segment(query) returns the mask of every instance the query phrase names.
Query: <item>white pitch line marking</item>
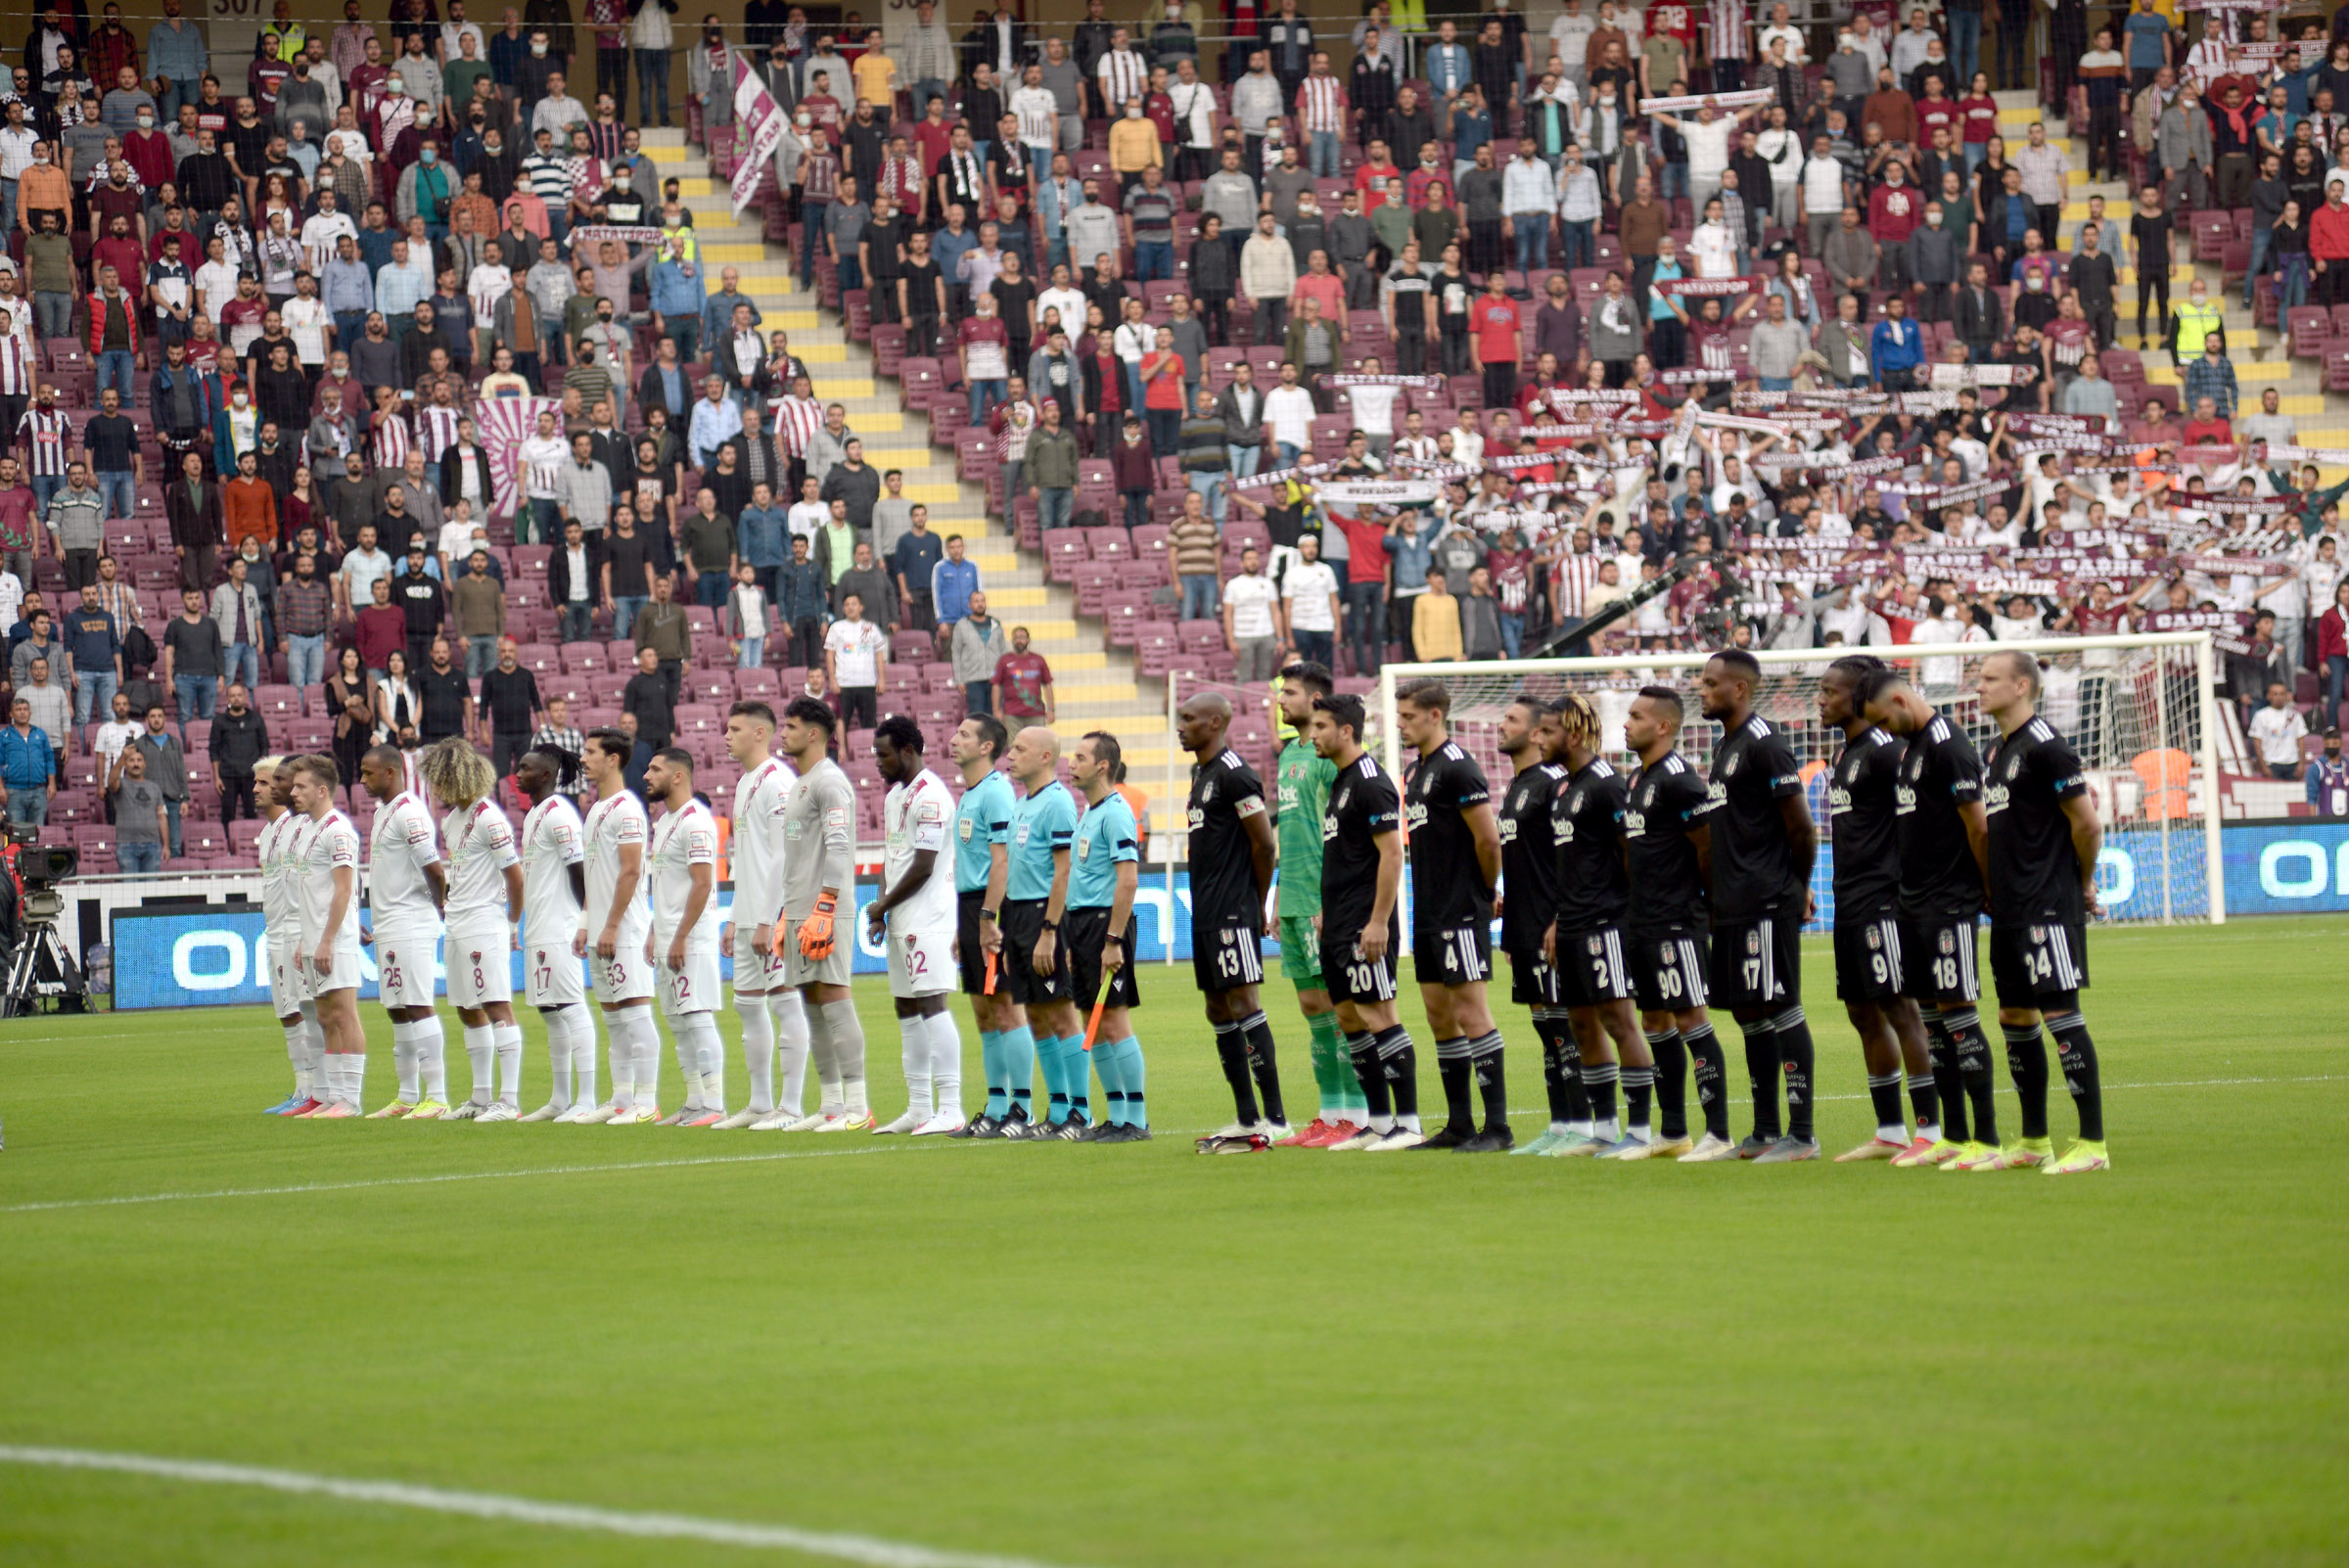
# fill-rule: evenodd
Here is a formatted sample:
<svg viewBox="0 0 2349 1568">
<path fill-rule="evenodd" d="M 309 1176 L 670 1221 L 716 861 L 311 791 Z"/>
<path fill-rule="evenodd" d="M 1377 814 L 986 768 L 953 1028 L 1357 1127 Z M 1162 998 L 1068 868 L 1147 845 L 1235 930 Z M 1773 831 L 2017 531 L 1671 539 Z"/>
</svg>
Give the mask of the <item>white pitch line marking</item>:
<svg viewBox="0 0 2349 1568">
<path fill-rule="evenodd" d="M 648 1539 L 687 1540 L 733 1546 L 793 1551 L 882 1568 L 1045 1568 L 1035 1560 L 938 1548 L 850 1534 L 663 1513 L 631 1512 L 392 1481 L 355 1480 L 240 1464 L 69 1449 L 0 1445 L 0 1463 L 57 1469 L 110 1472 L 205 1485 L 252 1488 L 490 1520 Z"/>
</svg>

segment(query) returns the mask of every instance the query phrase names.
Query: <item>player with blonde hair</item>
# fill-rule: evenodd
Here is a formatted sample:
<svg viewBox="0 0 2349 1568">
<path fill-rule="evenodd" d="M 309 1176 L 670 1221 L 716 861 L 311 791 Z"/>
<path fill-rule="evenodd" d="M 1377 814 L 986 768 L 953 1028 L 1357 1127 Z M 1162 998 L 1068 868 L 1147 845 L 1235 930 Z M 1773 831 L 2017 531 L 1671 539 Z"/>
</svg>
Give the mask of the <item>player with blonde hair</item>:
<svg viewBox="0 0 2349 1568">
<path fill-rule="evenodd" d="M 513 1017 L 510 953 L 519 944 L 525 880 L 512 827 L 491 797 L 496 777 L 490 761 L 461 737 L 449 737 L 425 751 L 418 777 L 449 809 L 440 826 L 448 866 L 445 963 L 449 997 L 460 1013 L 473 1082 L 471 1100 L 451 1113 L 455 1119 L 493 1122 L 519 1121 L 523 1034 Z"/>
<path fill-rule="evenodd" d="M 297 967 L 303 1000 L 313 1002 L 324 1038 L 323 1056 L 311 1089 L 319 1107 L 303 1114 L 313 1119 L 347 1119 L 361 1115 L 366 1044 L 356 1008 L 359 968 L 358 919 L 360 850 L 357 829 L 333 803 L 340 777 L 331 757 L 303 756 L 295 760 L 290 804 L 300 818 L 291 850 L 296 862 L 300 961 Z"/>
<path fill-rule="evenodd" d="M 292 848 L 301 823 L 288 808 L 287 794 L 294 776 L 289 758 L 270 755 L 254 765 L 258 805 L 265 821 L 255 846 L 261 879 L 271 1009 L 282 1025 L 295 1080 L 294 1093 L 265 1114 L 289 1115 L 318 1108 L 311 1085 L 323 1048 L 323 1036 L 317 1029 L 315 1004 L 301 999 L 298 969 L 300 963 L 297 869 Z"/>
</svg>

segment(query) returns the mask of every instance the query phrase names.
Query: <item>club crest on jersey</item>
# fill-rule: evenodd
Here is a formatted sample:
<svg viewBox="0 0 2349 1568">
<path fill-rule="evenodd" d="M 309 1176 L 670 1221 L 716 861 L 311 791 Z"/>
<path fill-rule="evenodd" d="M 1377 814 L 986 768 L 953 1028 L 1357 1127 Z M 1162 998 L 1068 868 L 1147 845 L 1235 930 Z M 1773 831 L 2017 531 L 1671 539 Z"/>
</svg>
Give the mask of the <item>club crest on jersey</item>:
<svg viewBox="0 0 2349 1568">
<path fill-rule="evenodd" d="M 2008 760 L 2005 769 L 2005 776 L 2010 782 L 2018 777 L 2022 759 L 2018 757 L 2013 757 Z"/>
<path fill-rule="evenodd" d="M 1955 953 L 1956 947 L 1956 940 L 1954 931 L 1945 929 L 1941 932 L 1939 941 L 1940 950 L 1945 954 Z"/>
<path fill-rule="evenodd" d="M 1736 754 L 1732 754 L 1723 761 L 1722 769 L 1722 775 L 1725 779 L 1733 776 L 1738 766 L 1739 758 Z"/>
<path fill-rule="evenodd" d="M 2031 940 L 2035 945 L 2045 944 L 2047 928 L 2036 925 L 2030 928 Z"/>
<path fill-rule="evenodd" d="M 1882 937 L 1880 928 L 1871 924 L 1865 930 L 1865 944 L 1871 950 L 1880 948 L 1882 945 Z"/>
<path fill-rule="evenodd" d="M 1587 951 L 1594 957 L 1604 954 L 1604 938 L 1597 936 L 1592 936 L 1587 939 Z"/>
<path fill-rule="evenodd" d="M 1750 929 L 1746 932 L 1745 941 L 1746 949 L 1749 954 L 1759 954 L 1761 950 L 1761 932 L 1757 929 Z"/>
</svg>

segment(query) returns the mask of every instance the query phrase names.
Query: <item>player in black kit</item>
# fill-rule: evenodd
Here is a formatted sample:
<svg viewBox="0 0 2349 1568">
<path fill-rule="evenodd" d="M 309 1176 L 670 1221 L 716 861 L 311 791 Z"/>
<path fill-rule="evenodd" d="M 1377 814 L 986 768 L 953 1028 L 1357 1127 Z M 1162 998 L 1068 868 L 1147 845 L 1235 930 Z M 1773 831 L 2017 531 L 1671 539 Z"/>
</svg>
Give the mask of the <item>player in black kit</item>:
<svg viewBox="0 0 2349 1568">
<path fill-rule="evenodd" d="M 1708 795 L 1703 778 L 1676 750 L 1684 717 L 1681 700 L 1667 686 L 1641 688 L 1626 717 L 1625 740 L 1642 763 L 1630 785 L 1623 820 L 1624 856 L 1631 890 L 1626 929 L 1633 990 L 1654 1064 L 1654 1089 L 1664 1132 L 1685 1138 L 1685 1059 L 1690 1062 L 1706 1132 L 1680 1160 L 1686 1164 L 1737 1158 L 1737 1145 L 1728 1139 L 1726 1056 L 1708 1014 L 1710 830 L 1704 816 Z M 1645 1158 L 1652 1147 L 1607 1150 L 1614 1159 Z"/>
<path fill-rule="evenodd" d="M 1400 947 L 1400 899 L 1404 853 L 1400 803 L 1393 781 L 1360 747 L 1365 712 L 1359 696 L 1337 695 L 1315 698 L 1307 734 L 1315 751 L 1338 768 L 1324 807 L 1321 935 L 1322 972 L 1368 1105 L 1365 1130 L 1329 1147 L 1339 1151 L 1407 1149 L 1423 1142 L 1417 1110 L 1414 1049 L 1396 1010 L 1395 959 Z"/>
<path fill-rule="evenodd" d="M 1711 992 L 1717 1004 L 1727 1004 L 1742 1028 L 1754 1109 L 1754 1131 L 1738 1148 L 1739 1157 L 1778 1163 L 1817 1158 L 1812 1110 L 1815 1052 L 1801 999 L 1799 930 L 1816 910 L 1809 883 L 1818 845 L 1798 762 L 1784 738 L 1752 708 L 1760 664 L 1742 650 L 1727 649 L 1709 660 L 1698 677 L 1703 715 L 1723 725 L 1724 735 L 1714 752 L 1708 802 L 1713 935 Z M 1777 1085 L 1782 1066 L 1786 1086 L 1786 1125 L 1779 1130 Z"/>
<path fill-rule="evenodd" d="M 1921 1155 L 1941 1142 L 1934 1069 L 1913 993 L 1905 983 L 1912 954 L 1904 943 L 1897 905 L 1904 875 L 1896 797 L 1905 748 L 1865 709 L 1863 694 L 1874 679 L 1897 679 L 1879 658 L 1854 654 L 1835 661 L 1819 678 L 1817 709 L 1822 724 L 1843 732 L 1846 741 L 1830 771 L 1828 809 L 1833 855 L 1833 936 L 1837 992 L 1861 1040 L 1876 1127 L 1873 1137 L 1837 1157 L 1839 1164 Z M 1904 1066 L 1917 1120 L 1917 1136 L 1911 1140 L 1901 1102 Z"/>
<path fill-rule="evenodd" d="M 1400 739 L 1417 753 L 1403 799 L 1411 874 L 1414 964 L 1436 1047 L 1448 1110 L 1447 1124 L 1419 1146 L 1472 1152 L 1503 1151 L 1514 1144 L 1507 1117 L 1502 1037 L 1494 1023 L 1485 987 L 1491 973 L 1492 894 L 1500 870 L 1499 835 L 1485 774 L 1449 734 L 1450 690 L 1440 681 L 1422 680 L 1397 694 Z M 1471 1078 L 1483 1093 L 1486 1121 L 1480 1133 L 1475 1122 Z"/>
<path fill-rule="evenodd" d="M 1655 1084 L 1654 1060 L 1632 1006 L 1623 925 L 1630 907 L 1630 879 L 1625 857 L 1624 819 L 1629 795 L 1624 778 L 1599 757 L 1600 724 L 1589 699 L 1571 694 L 1554 707 L 1543 733 L 1549 760 L 1566 773 L 1553 798 L 1549 827 L 1558 886 L 1553 923 L 1543 941 L 1571 1031 L 1565 1038 L 1580 1042 L 1580 1069 L 1586 1091 L 1585 1121 L 1569 1124 L 1546 1152 L 1563 1158 L 1589 1155 L 1647 1158 L 1689 1152 L 1678 1065 L 1662 1141 L 1648 1132 L 1648 1101 Z M 1614 1092 L 1619 1080 L 1630 1111 L 1630 1131 L 1618 1130 Z"/>
<path fill-rule="evenodd" d="M 1981 941 L 1982 890 L 1990 865 L 1990 829 L 1982 810 L 1982 764 L 1965 733 L 1917 694 L 1898 670 L 1884 669 L 1863 679 L 1859 693 L 1870 720 L 1909 740 L 1893 800 L 1894 829 L 1901 848 L 1901 992 L 1918 1004 L 1941 1101 L 1941 1142 L 1893 1157 L 1894 1166 L 1957 1166 L 1965 1170 L 1987 1169 L 1999 1153 L 1998 1112 L 1992 1094 L 1989 1037 L 1983 1034 L 1974 953 Z M 1923 1143 L 1924 1112 L 1917 1112 L 1917 1131 Z"/>
<path fill-rule="evenodd" d="M 1506 707 L 1498 727 L 1499 750 L 1514 765 L 1498 813 L 1502 870 L 1501 897 L 1497 902 L 1501 922 L 1501 944 L 1511 967 L 1511 1000 L 1528 1007 L 1543 1050 L 1543 1073 L 1551 1116 L 1548 1130 L 1513 1151 L 1518 1154 L 1544 1154 L 1564 1138 L 1568 1128 L 1589 1122 L 1590 1112 L 1580 1075 L 1579 1053 L 1543 939 L 1554 921 L 1559 879 L 1550 819 L 1555 796 L 1568 770 L 1547 755 L 1556 720 L 1545 702 L 1522 695 Z"/>
<path fill-rule="evenodd" d="M 1261 780 L 1223 741 L 1232 715 L 1228 701 L 1218 693 L 1202 692 L 1184 703 L 1177 714 L 1177 741 L 1195 758 L 1188 806 L 1195 982 L 1202 992 L 1223 1072 L 1235 1099 L 1235 1122 L 1196 1144 L 1202 1153 L 1262 1151 L 1287 1132 L 1270 1027 L 1260 1003 L 1265 895 L 1272 880 L 1277 846 Z"/>
<path fill-rule="evenodd" d="M 1985 658 L 1977 678 L 1981 706 L 2003 731 L 1984 763 L 1992 965 L 2010 1068 L 2022 1114 L 2022 1140 L 2000 1151 L 1995 1169 L 2038 1167 L 2047 1175 L 2081 1174 L 2108 1169 L 2096 1054 L 2079 1008 L 2079 994 L 2089 984 L 2085 947 L 2086 920 L 2102 911 L 2094 882 L 2102 832 L 2071 745 L 2035 713 L 2042 682 L 2037 663 L 2028 654 L 1997 653 Z M 2080 1137 L 2061 1159 L 2053 1158 L 2047 1116 L 2049 1071 L 2040 1028 L 2056 1038 L 2065 1080 L 2079 1115 Z"/>
</svg>

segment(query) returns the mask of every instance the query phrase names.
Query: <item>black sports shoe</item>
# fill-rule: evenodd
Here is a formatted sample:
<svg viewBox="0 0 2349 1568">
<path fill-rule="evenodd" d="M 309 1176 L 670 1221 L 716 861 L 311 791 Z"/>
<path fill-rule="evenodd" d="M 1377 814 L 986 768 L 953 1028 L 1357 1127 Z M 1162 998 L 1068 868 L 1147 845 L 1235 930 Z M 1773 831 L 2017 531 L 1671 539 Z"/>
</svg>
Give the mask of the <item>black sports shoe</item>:
<svg viewBox="0 0 2349 1568">
<path fill-rule="evenodd" d="M 1457 1150 L 1474 1135 L 1474 1129 L 1461 1130 L 1449 1125 L 1427 1136 L 1423 1142 L 1413 1146 L 1413 1151 Z"/>
<path fill-rule="evenodd" d="M 1000 1135 L 1001 1122 L 983 1113 L 980 1117 L 973 1119 L 947 1135 L 952 1138 L 962 1139 L 981 1138 L 994 1138 Z"/>
<path fill-rule="evenodd" d="M 1777 1135 L 1764 1136 L 1757 1133 L 1748 1135 L 1738 1146 L 1737 1157 L 1743 1161 L 1750 1161 L 1769 1151 L 1777 1140 Z"/>
<path fill-rule="evenodd" d="M 1456 1147 L 1455 1152 L 1470 1154 L 1504 1152 L 1514 1147 L 1513 1131 L 1505 1125 L 1486 1129 L 1461 1141 Z"/>
<path fill-rule="evenodd" d="M 1094 1126 L 1083 1113 L 1073 1111 L 1064 1121 L 1053 1126 L 1050 1130 L 1050 1135 L 1064 1141 L 1083 1141 Z"/>
</svg>

